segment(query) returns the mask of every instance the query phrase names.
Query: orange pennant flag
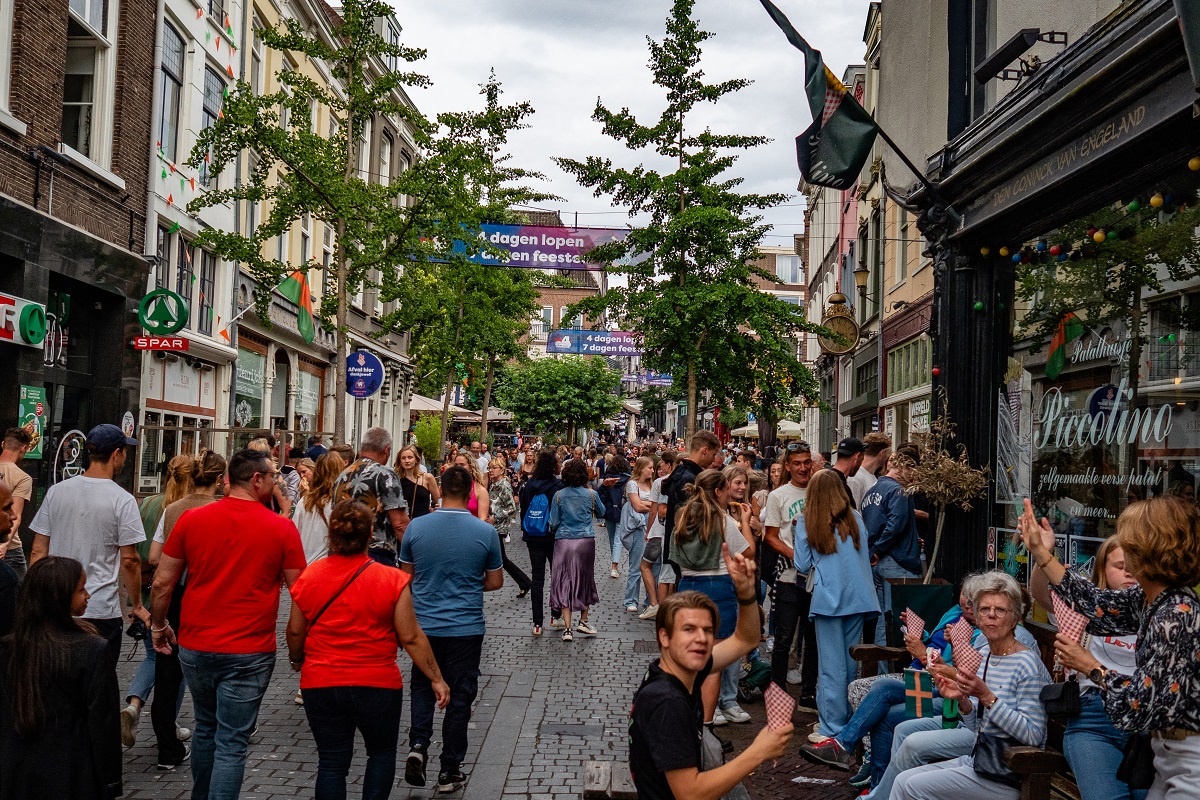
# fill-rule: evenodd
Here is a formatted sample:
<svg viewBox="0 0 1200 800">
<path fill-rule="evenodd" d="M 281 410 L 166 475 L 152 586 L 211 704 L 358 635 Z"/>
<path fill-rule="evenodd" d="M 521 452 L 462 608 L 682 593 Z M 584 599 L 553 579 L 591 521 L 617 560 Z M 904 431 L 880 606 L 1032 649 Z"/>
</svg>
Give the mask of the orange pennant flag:
<svg viewBox="0 0 1200 800">
<path fill-rule="evenodd" d="M 202 8 L 197 8 L 196 13 L 196 18 L 199 19 L 203 17 L 204 12 Z"/>
<path fill-rule="evenodd" d="M 234 72 L 232 67 L 232 63 L 227 66 L 227 72 L 230 78 L 234 78 Z"/>
<path fill-rule="evenodd" d="M 219 36 L 216 41 L 215 49 L 219 52 L 221 42 L 221 38 Z"/>
<path fill-rule="evenodd" d="M 173 194 L 169 194 L 167 200 L 167 201 L 169 205 L 173 205 Z"/>
<path fill-rule="evenodd" d="M 190 187 L 193 192 L 195 191 L 195 179 L 196 178 L 193 177 L 189 178 Z"/>
<path fill-rule="evenodd" d="M 176 166 L 174 162 L 168 162 L 168 166 L 171 173 L 175 173 L 176 171 Z"/>
</svg>

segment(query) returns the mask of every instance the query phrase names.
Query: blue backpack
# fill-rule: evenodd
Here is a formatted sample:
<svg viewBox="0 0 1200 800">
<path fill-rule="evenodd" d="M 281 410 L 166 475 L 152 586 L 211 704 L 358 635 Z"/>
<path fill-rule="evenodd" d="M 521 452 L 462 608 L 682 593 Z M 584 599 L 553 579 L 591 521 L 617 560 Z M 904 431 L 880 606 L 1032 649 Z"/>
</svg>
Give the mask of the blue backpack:
<svg viewBox="0 0 1200 800">
<path fill-rule="evenodd" d="M 546 535 L 548 531 L 550 506 L 548 494 L 542 493 L 535 496 L 531 501 L 522 520 L 522 528 L 529 537 L 541 537 Z"/>
</svg>

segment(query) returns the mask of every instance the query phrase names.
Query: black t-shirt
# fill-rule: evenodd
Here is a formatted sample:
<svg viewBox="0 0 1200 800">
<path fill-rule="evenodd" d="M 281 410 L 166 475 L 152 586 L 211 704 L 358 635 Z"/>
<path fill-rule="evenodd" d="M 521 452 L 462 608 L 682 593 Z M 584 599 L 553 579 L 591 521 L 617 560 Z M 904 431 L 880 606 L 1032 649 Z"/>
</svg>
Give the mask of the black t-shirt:
<svg viewBox="0 0 1200 800">
<path fill-rule="evenodd" d="M 712 658 L 697 675 L 690 695 L 678 678 L 662 671 L 658 658 L 650 664 L 646 677 L 635 695 L 630 716 L 630 769 L 640 800 L 675 800 L 665 774 L 669 771 L 693 767 L 701 769 L 701 742 L 703 719 L 701 688 L 713 665 Z"/>
<path fill-rule="evenodd" d="M 696 463 L 688 459 L 683 459 L 675 470 L 664 480 L 661 490 L 666 499 L 666 516 L 664 523 L 667 533 L 663 540 L 663 559 L 667 560 L 673 535 L 676 512 L 688 498 L 686 486 L 693 484 L 698 476 L 704 470 Z"/>
<path fill-rule="evenodd" d="M 837 475 L 843 485 L 851 509 L 857 509 L 857 505 L 850 487 L 848 483 L 848 478 L 844 473 L 831 465 L 826 467 L 836 475 Z"/>
</svg>

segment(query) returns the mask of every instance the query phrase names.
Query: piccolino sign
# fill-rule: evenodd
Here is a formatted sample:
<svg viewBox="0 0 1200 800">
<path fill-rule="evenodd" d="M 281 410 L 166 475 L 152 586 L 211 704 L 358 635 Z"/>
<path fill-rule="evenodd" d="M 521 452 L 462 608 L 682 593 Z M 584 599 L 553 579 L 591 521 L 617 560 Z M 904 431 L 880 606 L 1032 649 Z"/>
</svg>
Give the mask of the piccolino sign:
<svg viewBox="0 0 1200 800">
<path fill-rule="evenodd" d="M 1141 446 L 1165 445 L 1173 423 L 1173 405 L 1167 402 L 1159 407 L 1131 408 L 1127 405 L 1134 395 L 1124 378 L 1111 397 L 1111 410 L 1104 410 L 1108 403 L 1097 405 L 1089 402 L 1086 408 L 1070 408 L 1070 401 L 1057 386 L 1043 395 L 1040 418 L 1040 431 L 1034 436 L 1034 447 L 1039 450 L 1048 447 L 1087 447 L 1101 445 L 1137 444 Z"/>
</svg>

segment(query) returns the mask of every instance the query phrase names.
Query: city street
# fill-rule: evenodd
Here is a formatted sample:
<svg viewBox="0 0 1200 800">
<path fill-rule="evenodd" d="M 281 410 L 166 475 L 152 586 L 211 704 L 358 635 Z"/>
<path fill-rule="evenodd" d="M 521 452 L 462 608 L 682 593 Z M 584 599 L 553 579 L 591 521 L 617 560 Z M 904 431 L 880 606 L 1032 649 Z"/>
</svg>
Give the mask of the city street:
<svg viewBox="0 0 1200 800">
<path fill-rule="evenodd" d="M 622 581 L 609 578 L 602 530 L 598 537 L 597 582 L 602 603 L 590 615 L 600 635 L 564 644 L 552 628 L 541 638 L 531 636 L 529 599 L 516 599 L 516 587 L 507 577 L 504 589 L 484 596 L 489 631 L 484 644 L 480 691 L 473 717 L 469 752 L 464 768 L 470 780 L 464 790 L 449 796 L 473 800 L 551 800 L 556 797 L 581 798 L 585 765 L 590 760 L 627 761 L 627 718 L 630 700 L 648 662 L 655 656 L 651 624 L 623 611 L 620 604 Z M 306 797 L 313 785 L 317 752 L 302 708 L 292 701 L 299 679 L 288 667 L 282 633 L 289 609 L 286 592 L 280 609 L 278 664 L 260 714 L 258 734 L 252 738 L 243 791 L 245 800 Z M 804 762 L 795 751 L 816 715 L 799 710 L 795 717 L 797 732 L 788 756 L 755 772 L 747 781 L 753 798 L 829 799 L 854 798 L 858 792 L 844 783 L 846 774 Z M 147 708 L 140 722 L 138 744 L 125 753 L 125 798 L 186 799 L 191 789 L 190 771 L 186 766 L 169 773 L 156 770 L 156 751 Z M 740 749 L 752 739 L 766 719 L 761 702 L 745 705 L 754 721 L 720 728 L 722 736 L 733 738 Z M 407 750 L 408 709 L 401 723 L 397 783 L 392 798 L 432 797 L 432 786 L 416 790 L 403 783 L 403 760 Z M 124 692 L 141 656 L 120 663 L 120 684 Z M 509 548 L 510 557 L 528 571 L 527 549 L 516 540 Z M 360 739 L 350 778 L 357 784 L 366 760 Z M 190 696 L 185 699 L 180 725 L 193 727 Z M 411 666 L 406 656 L 401 657 L 406 684 Z M 432 756 L 441 748 L 435 732 Z M 122 659 L 131 651 L 128 639 Z"/>
</svg>

